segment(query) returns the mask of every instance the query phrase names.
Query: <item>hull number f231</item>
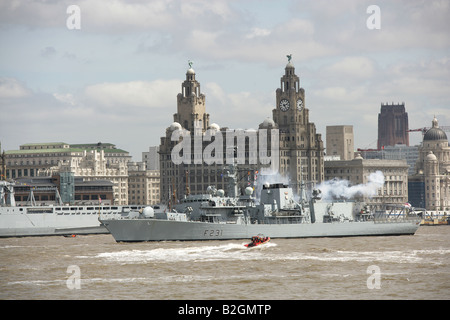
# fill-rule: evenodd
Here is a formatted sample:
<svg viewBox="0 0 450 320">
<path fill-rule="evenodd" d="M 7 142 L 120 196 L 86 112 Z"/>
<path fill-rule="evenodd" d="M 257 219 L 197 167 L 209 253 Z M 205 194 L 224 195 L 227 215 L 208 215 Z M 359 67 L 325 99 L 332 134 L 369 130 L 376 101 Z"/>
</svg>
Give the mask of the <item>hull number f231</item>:
<svg viewBox="0 0 450 320">
<path fill-rule="evenodd" d="M 210 230 L 206 229 L 203 234 L 203 236 L 208 237 L 208 236 L 211 237 L 215 237 L 222 236 L 223 234 L 223 230 L 217 229 L 214 230 Z"/>
</svg>

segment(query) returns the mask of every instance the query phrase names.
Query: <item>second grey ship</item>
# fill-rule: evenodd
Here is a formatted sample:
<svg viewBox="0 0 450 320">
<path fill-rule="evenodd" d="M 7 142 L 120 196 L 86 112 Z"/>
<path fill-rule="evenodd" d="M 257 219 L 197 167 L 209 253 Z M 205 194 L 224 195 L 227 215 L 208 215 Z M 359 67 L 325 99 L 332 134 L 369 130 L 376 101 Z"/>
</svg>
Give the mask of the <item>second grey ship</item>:
<svg viewBox="0 0 450 320">
<path fill-rule="evenodd" d="M 189 195 L 175 206 L 175 210 L 161 210 L 157 211 L 150 207 L 113 218 L 99 219 L 110 232 L 117 242 L 180 240 L 208 240 L 247 239 L 260 233 L 272 238 L 333 237 L 395 235 L 413 235 L 419 227 L 419 217 L 405 209 L 391 214 L 384 213 L 373 214 L 369 212 L 367 207 L 360 203 L 351 201 L 325 201 L 320 199 L 320 190 L 315 190 L 311 199 L 307 202 L 304 187 L 299 201 L 295 200 L 292 189 L 283 184 L 267 184 L 263 186 L 259 203 L 251 196 L 253 188 L 246 188 L 244 196 L 237 196 L 236 177 L 233 166 L 228 173 L 229 196 L 225 197 L 223 191 L 210 187 L 205 195 Z"/>
<path fill-rule="evenodd" d="M 17 205 L 15 201 L 14 182 L 0 181 L 0 237 L 13 237 L 36 236 L 87 234 L 91 234 L 108 233 L 108 230 L 99 222 L 98 218 L 102 216 L 107 217 L 120 217 L 128 212 L 139 210 L 143 206 L 138 206 L 92 205 L 63 205 L 62 201 L 56 188 L 54 190 L 56 193 L 55 199 L 57 199 L 55 204 L 47 205 Z"/>
</svg>

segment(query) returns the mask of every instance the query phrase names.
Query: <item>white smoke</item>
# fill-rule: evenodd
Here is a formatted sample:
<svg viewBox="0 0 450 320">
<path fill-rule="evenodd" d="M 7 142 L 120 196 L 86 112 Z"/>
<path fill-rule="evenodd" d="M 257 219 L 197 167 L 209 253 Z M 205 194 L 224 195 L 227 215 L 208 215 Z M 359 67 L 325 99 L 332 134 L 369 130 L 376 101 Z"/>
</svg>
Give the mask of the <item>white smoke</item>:
<svg viewBox="0 0 450 320">
<path fill-rule="evenodd" d="M 350 185 L 350 182 L 346 180 L 339 180 L 335 179 L 323 182 L 317 186 L 317 189 L 320 189 L 322 193 L 322 199 L 328 200 L 337 199 L 350 199 L 356 196 L 366 196 L 370 198 L 376 195 L 378 189 L 383 187 L 385 181 L 383 173 L 381 171 L 377 171 L 370 174 L 368 180 L 367 184 Z"/>
<path fill-rule="evenodd" d="M 265 184 L 270 184 L 281 183 L 289 185 L 289 180 L 287 177 L 283 176 L 277 171 L 273 171 L 269 169 L 263 168 L 257 178 L 255 182 L 255 189 L 254 194 L 256 202 L 258 205 L 260 198 L 262 189 Z"/>
</svg>

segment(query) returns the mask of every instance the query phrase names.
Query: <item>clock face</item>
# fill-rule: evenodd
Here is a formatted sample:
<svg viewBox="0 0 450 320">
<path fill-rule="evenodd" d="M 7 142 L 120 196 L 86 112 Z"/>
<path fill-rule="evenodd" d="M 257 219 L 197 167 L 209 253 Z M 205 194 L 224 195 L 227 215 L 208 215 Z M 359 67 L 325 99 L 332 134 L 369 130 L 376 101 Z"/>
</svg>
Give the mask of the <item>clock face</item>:
<svg viewBox="0 0 450 320">
<path fill-rule="evenodd" d="M 290 106 L 289 101 L 286 99 L 282 99 L 280 102 L 279 107 L 280 105 L 280 110 L 284 112 L 288 110 Z"/>
<path fill-rule="evenodd" d="M 298 99 L 297 102 L 297 108 L 300 112 L 303 108 L 303 103 L 302 99 Z"/>
</svg>

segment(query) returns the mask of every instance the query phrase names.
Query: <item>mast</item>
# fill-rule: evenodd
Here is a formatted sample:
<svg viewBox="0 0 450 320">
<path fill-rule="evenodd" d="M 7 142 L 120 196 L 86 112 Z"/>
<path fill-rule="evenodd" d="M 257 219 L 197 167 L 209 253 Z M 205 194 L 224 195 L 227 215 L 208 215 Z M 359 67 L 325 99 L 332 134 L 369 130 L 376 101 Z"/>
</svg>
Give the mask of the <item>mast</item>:
<svg viewBox="0 0 450 320">
<path fill-rule="evenodd" d="M 172 210 L 173 205 L 176 203 L 176 192 L 174 180 L 172 177 L 172 195 L 171 193 L 170 195 L 171 191 L 169 186 L 169 211 L 173 211 Z"/>
<path fill-rule="evenodd" d="M 186 177 L 186 196 L 189 196 L 190 194 L 189 179 L 189 172 L 187 169 L 185 173 Z"/>
<path fill-rule="evenodd" d="M 6 181 L 6 158 L 5 151 L 2 152 L 1 143 L 0 141 L 0 181 Z"/>
</svg>

